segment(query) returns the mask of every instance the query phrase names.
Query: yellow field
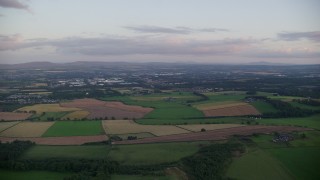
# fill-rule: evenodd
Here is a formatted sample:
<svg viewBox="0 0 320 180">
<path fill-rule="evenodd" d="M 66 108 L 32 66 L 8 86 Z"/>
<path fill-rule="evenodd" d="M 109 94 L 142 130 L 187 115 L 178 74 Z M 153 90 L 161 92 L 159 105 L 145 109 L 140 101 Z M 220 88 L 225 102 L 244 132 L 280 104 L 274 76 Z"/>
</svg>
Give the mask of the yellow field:
<svg viewBox="0 0 320 180">
<path fill-rule="evenodd" d="M 197 124 L 193 125 L 178 125 L 178 127 L 180 127 L 184 129 L 186 129 L 190 131 L 196 132 L 200 132 L 202 128 L 203 128 L 208 131 L 209 130 L 223 129 L 228 128 L 243 126 L 244 125 L 236 124 Z"/>
<path fill-rule="evenodd" d="M 76 111 L 69 113 L 61 118 L 63 120 L 67 120 L 69 118 L 71 120 L 86 118 L 90 113 L 87 111 Z"/>
<path fill-rule="evenodd" d="M 28 111 L 26 112 L 32 111 L 36 111 L 37 114 L 40 114 L 44 112 L 58 112 L 73 111 L 77 111 L 82 109 L 76 108 L 61 107 L 59 104 L 36 104 L 38 105 L 26 106 L 15 111 Z"/>
<path fill-rule="evenodd" d="M 0 132 L 1 132 L 6 129 L 10 127 L 15 125 L 16 124 L 20 122 L 15 121 L 17 122 L 1 122 L 0 125 Z"/>
<path fill-rule="evenodd" d="M 246 105 L 248 104 L 243 102 L 227 101 L 223 101 L 225 102 L 212 103 L 200 104 L 193 106 L 200 110 L 205 110 L 218 109 L 230 107 L 242 105 Z"/>
<path fill-rule="evenodd" d="M 0 136 L 9 137 L 41 137 L 43 133 L 45 133 L 48 128 L 54 124 L 54 122 L 22 122 L 0 133 Z"/>
<path fill-rule="evenodd" d="M 161 136 L 175 134 L 189 133 L 191 132 L 178 127 L 169 125 L 142 125 L 138 124 L 131 120 L 104 120 L 103 123 L 103 127 L 106 133 L 109 134 L 123 134 L 138 133 L 147 132 L 153 134 L 157 136 Z"/>
</svg>

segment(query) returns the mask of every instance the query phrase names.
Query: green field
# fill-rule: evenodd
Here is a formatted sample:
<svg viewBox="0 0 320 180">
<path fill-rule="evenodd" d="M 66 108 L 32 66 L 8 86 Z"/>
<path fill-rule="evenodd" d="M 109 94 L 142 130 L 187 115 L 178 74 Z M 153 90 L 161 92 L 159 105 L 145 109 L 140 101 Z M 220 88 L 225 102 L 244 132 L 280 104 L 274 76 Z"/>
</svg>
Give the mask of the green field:
<svg viewBox="0 0 320 180">
<path fill-rule="evenodd" d="M 160 143 L 154 144 L 120 145 L 114 145 L 109 153 L 108 158 L 119 162 L 122 164 L 138 165 L 155 164 L 166 163 L 171 162 L 175 162 L 179 160 L 184 157 L 189 156 L 197 152 L 200 147 L 200 144 L 208 144 L 208 142 L 183 142 L 179 143 Z"/>
<path fill-rule="evenodd" d="M 299 147 L 297 148 L 283 148 L 271 149 L 267 151 L 271 153 L 271 154 L 281 162 L 287 168 L 293 173 L 297 180 L 298 179 L 303 179 L 314 180 L 319 179 L 320 175 L 319 166 L 320 168 L 320 147 Z"/>
<path fill-rule="evenodd" d="M 24 159 L 45 159 L 54 158 L 75 159 L 102 159 L 106 158 L 108 153 L 110 149 L 110 147 L 105 145 L 98 145 L 76 146 L 53 146 L 37 145 L 27 150 L 27 152 L 23 154 L 21 158 Z"/>
<path fill-rule="evenodd" d="M 104 131 L 101 124 L 101 121 L 58 121 L 48 129 L 43 135 L 43 137 L 49 137 L 68 136 L 80 136 L 99 135 L 104 134 Z"/>
<path fill-rule="evenodd" d="M 266 102 L 262 101 L 256 101 L 249 104 L 253 105 L 260 113 L 264 114 L 262 113 L 274 113 L 278 111 L 270 104 Z"/>
<path fill-rule="evenodd" d="M 288 180 L 292 179 L 292 175 L 285 169 L 279 161 L 264 151 L 259 149 L 256 149 L 243 155 L 239 158 L 235 158 L 229 167 L 227 171 L 226 175 L 231 178 L 242 180 L 252 179 L 259 180 L 281 179 L 284 180 L 288 179 Z"/>
<path fill-rule="evenodd" d="M 0 179 L 5 180 L 63 180 L 64 178 L 69 176 L 73 174 L 70 173 L 62 173 L 46 171 L 18 171 L 4 170 L 0 170 Z"/>
<path fill-rule="evenodd" d="M 320 110 L 320 106 L 312 106 L 304 104 L 303 104 L 296 102 L 289 102 L 292 106 L 301 108 L 302 109 L 318 110 Z"/>
<path fill-rule="evenodd" d="M 260 123 L 260 124 L 275 125 L 294 125 L 306 127 L 312 128 L 320 130 L 320 114 L 319 114 L 312 116 L 308 117 L 296 118 L 282 118 L 272 119 L 274 118 L 266 119 L 260 119 L 256 121 Z"/>
</svg>

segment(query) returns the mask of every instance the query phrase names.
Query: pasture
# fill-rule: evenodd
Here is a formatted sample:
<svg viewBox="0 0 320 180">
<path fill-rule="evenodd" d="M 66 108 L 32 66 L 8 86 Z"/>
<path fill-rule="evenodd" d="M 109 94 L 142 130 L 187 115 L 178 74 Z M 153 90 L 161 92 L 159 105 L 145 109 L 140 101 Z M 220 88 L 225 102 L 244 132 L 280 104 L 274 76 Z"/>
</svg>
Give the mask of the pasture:
<svg viewBox="0 0 320 180">
<path fill-rule="evenodd" d="M 157 136 L 171 135 L 174 134 L 190 133 L 190 131 L 174 126 L 168 125 L 142 125 L 138 124 L 133 121 L 129 120 L 106 120 L 104 121 L 103 122 L 103 127 L 105 130 L 106 134 L 124 134 L 139 133 L 143 133 L 145 132 L 153 134 Z"/>
<path fill-rule="evenodd" d="M 43 135 L 42 137 L 50 137 L 69 136 L 85 136 L 96 135 L 105 134 L 101 125 L 101 121 L 57 121 L 54 125 L 49 128 Z"/>
<path fill-rule="evenodd" d="M 49 128 L 55 123 L 53 122 L 21 122 L 14 126 L 5 130 L 0 133 L 0 136 L 9 137 L 41 137 L 47 130 Z"/>
<path fill-rule="evenodd" d="M 266 152 L 262 150 L 258 149 L 254 149 L 245 154 L 238 158 L 234 158 L 233 161 L 228 168 L 226 173 L 227 177 L 241 180 L 252 179 L 263 179 L 267 180 L 274 179 L 279 179 L 288 180 L 293 179 L 292 175 L 284 168 L 279 161 L 271 156 Z"/>
<path fill-rule="evenodd" d="M 304 147 L 288 148 L 284 148 L 270 149 L 267 151 L 271 154 L 278 160 L 288 168 L 290 172 L 294 175 L 296 179 L 302 179 L 315 180 L 319 178 L 320 176 L 320 172 L 318 168 L 320 167 L 320 148 L 319 146 L 317 147 Z"/>
<path fill-rule="evenodd" d="M 122 164 L 131 165 L 141 165 L 156 164 L 174 162 L 179 161 L 181 158 L 189 156 L 195 153 L 199 150 L 201 146 L 208 144 L 208 142 L 179 142 L 177 143 L 161 143 L 151 144 L 129 145 L 114 145 L 109 153 L 108 158 L 117 161 Z"/>
<path fill-rule="evenodd" d="M 110 149 L 110 147 L 105 145 L 95 145 L 73 146 L 52 146 L 40 145 L 36 145 L 27 150 L 22 156 L 21 159 L 48 159 L 53 158 L 74 159 L 105 159 L 107 156 L 108 152 Z"/>
</svg>

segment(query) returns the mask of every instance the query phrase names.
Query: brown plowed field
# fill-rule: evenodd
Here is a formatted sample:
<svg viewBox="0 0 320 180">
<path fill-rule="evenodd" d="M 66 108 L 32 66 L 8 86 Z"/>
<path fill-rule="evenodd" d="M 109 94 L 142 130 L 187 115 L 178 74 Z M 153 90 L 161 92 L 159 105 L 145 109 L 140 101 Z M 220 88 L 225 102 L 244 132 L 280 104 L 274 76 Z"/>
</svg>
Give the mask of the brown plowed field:
<svg viewBox="0 0 320 180">
<path fill-rule="evenodd" d="M 85 143 L 94 142 L 99 142 L 108 140 L 108 137 L 105 135 L 98 135 L 96 136 L 82 136 L 62 137 L 49 137 L 29 138 L 16 138 L 4 137 L 0 137 L 0 141 L 3 142 L 11 142 L 15 140 L 20 140 L 27 141 L 27 140 L 37 143 L 35 144 L 48 145 L 81 145 Z"/>
<path fill-rule="evenodd" d="M 228 138 L 234 135 L 250 135 L 254 133 L 258 133 L 267 134 L 275 132 L 281 132 L 302 131 L 311 130 L 313 129 L 288 126 L 268 126 L 257 125 L 253 126 L 244 126 L 217 130 L 202 132 L 184 134 L 172 135 L 158 137 L 154 137 L 135 140 L 131 140 L 119 141 L 113 143 L 116 144 L 140 144 L 149 143 L 170 142 L 188 141 L 211 140 L 223 140 Z"/>
<path fill-rule="evenodd" d="M 206 117 L 223 116 L 235 116 L 252 115 L 260 115 L 260 114 L 253 106 L 249 105 L 238 105 L 234 106 L 217 109 L 215 109 L 205 110 L 203 111 Z"/>
<path fill-rule="evenodd" d="M 63 107 L 76 108 L 80 108 L 89 112 L 90 114 L 86 117 L 90 119 L 101 118 L 105 119 L 107 116 L 109 120 L 113 117 L 116 119 L 122 119 L 127 118 L 131 119 L 136 118 L 141 118 L 145 115 L 153 110 L 152 108 L 145 108 L 140 106 L 136 106 L 126 105 L 121 102 L 107 102 L 94 99 L 85 98 L 87 99 L 79 99 L 68 102 L 59 104 Z"/>
<path fill-rule="evenodd" d="M 8 112 L 0 112 L 0 120 L 7 121 L 23 120 L 24 120 L 31 116 L 33 114 L 29 113 L 24 113 Z"/>
</svg>

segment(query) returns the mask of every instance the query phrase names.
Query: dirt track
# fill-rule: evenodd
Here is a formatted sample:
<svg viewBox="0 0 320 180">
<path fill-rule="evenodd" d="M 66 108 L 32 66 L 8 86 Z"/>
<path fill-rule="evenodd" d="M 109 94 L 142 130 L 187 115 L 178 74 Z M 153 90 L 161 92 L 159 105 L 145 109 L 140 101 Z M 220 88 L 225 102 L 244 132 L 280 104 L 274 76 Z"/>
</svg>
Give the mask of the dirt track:
<svg viewBox="0 0 320 180">
<path fill-rule="evenodd" d="M 35 144 L 50 145 L 79 145 L 90 142 L 99 142 L 108 140 L 108 137 L 105 135 L 99 135 L 95 136 L 80 136 L 60 137 L 48 137 L 28 138 L 18 138 L 4 137 L 0 137 L 0 141 L 3 142 L 11 142 L 15 140 L 20 140 L 27 141 L 27 140 L 37 143 Z"/>
<path fill-rule="evenodd" d="M 116 144 L 141 144 L 148 143 L 169 142 L 188 141 L 211 140 L 223 140 L 228 138 L 234 135 L 250 135 L 254 133 L 258 133 L 267 134 L 275 132 L 281 132 L 302 131 L 311 130 L 313 129 L 288 126 L 269 126 L 255 125 L 253 126 L 246 126 L 238 127 L 223 129 L 202 132 L 183 134 L 163 136 L 159 137 L 154 137 L 135 140 L 131 140 L 119 141 L 113 143 Z"/>
</svg>

